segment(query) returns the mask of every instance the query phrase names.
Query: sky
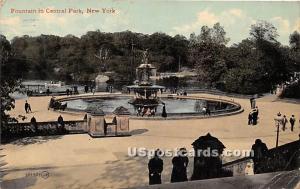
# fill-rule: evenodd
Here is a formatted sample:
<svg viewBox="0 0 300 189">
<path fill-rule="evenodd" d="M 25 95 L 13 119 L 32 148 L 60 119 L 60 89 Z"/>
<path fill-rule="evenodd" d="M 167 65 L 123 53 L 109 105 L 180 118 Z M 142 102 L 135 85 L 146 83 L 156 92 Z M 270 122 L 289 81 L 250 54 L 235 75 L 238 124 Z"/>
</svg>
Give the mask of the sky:
<svg viewBox="0 0 300 189">
<path fill-rule="evenodd" d="M 0 33 L 6 36 L 10 40 L 14 37 L 23 35 L 36 36 L 43 34 L 49 34 L 63 36 L 71 34 L 79 37 L 89 31 L 99 30 L 103 32 L 116 32 L 128 30 L 147 34 L 151 34 L 155 32 L 162 32 L 172 36 L 179 34 L 189 37 L 192 32 L 199 34 L 202 26 L 205 25 L 212 27 L 214 23 L 219 22 L 224 28 L 226 32 L 226 36 L 230 38 L 229 44 L 237 43 L 249 36 L 250 26 L 258 21 L 263 20 L 271 23 L 276 27 L 279 34 L 278 40 L 284 45 L 288 45 L 289 41 L 289 35 L 295 30 L 300 31 L 300 1 L 293 1 L 289 2 L 283 1 L 272 2 L 268 1 L 251 2 L 227 1 L 213 1 L 161 0 L 88 0 L 21 0 L 0 0 L 1 7 L 0 12 Z M 19 11 L 44 9 L 44 13 L 12 13 L 12 8 Z M 51 10 L 62 10 L 67 9 L 67 13 L 46 13 L 46 9 Z M 81 9 L 83 13 L 68 13 L 68 9 Z M 97 13 L 87 13 L 88 8 L 101 10 Z M 110 10 L 114 10 L 114 13 L 102 13 L 103 8 Z"/>
</svg>

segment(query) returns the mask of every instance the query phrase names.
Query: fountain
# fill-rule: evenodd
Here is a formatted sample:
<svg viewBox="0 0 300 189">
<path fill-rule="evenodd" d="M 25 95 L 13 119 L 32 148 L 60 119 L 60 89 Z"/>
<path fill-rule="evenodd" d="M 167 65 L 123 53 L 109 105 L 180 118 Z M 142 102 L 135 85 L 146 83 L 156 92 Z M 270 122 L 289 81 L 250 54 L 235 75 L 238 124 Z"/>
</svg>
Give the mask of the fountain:
<svg viewBox="0 0 300 189">
<path fill-rule="evenodd" d="M 142 62 L 136 69 L 136 77 L 137 79 L 134 85 L 126 86 L 129 93 L 134 93 L 134 98 L 130 95 L 118 94 L 104 94 L 96 95 L 74 96 L 58 99 L 59 102 L 68 104 L 67 111 L 83 111 L 87 112 L 90 106 L 99 105 L 104 113 L 108 114 L 114 111 L 118 107 L 122 106 L 126 108 L 132 116 L 146 115 L 151 116 L 162 114 L 164 108 L 159 108 L 160 105 L 165 105 L 162 107 L 167 107 L 168 113 L 168 117 L 182 117 L 182 118 L 190 116 L 204 116 L 203 107 L 208 108 L 213 116 L 228 114 L 233 114 L 243 111 L 238 103 L 222 99 L 207 98 L 191 96 L 166 96 L 161 95 L 166 88 L 163 86 L 156 85 L 152 79 L 156 74 L 156 68 L 148 62 L 148 51 L 146 50 L 143 54 Z"/>
<path fill-rule="evenodd" d="M 130 92 L 133 91 L 135 95 L 133 99 L 129 100 L 129 103 L 133 105 L 136 108 L 140 107 L 141 108 L 145 107 L 150 109 L 155 108 L 160 104 L 164 103 L 159 99 L 158 94 L 158 92 L 162 93 L 165 88 L 165 87 L 157 85 L 154 85 L 151 81 L 150 77 L 154 75 L 153 72 L 156 70 L 154 66 L 148 63 L 148 50 L 145 50 L 143 54 L 142 64 L 136 69 L 137 80 L 137 84 L 135 85 L 127 86 L 127 90 Z"/>
</svg>

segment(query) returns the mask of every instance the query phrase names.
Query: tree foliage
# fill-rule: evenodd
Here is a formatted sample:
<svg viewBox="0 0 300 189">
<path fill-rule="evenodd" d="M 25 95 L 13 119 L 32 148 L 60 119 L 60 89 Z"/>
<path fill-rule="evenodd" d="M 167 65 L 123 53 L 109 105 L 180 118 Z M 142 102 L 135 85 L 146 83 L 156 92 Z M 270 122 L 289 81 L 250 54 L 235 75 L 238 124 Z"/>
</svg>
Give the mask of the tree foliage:
<svg viewBox="0 0 300 189">
<path fill-rule="evenodd" d="M 12 50 L 9 41 L 2 35 L 0 35 L 0 55 L 1 71 L 0 69 L 1 75 L 0 81 L 1 103 L 1 130 L 5 129 L 6 123 L 12 121 L 16 121 L 14 118 L 10 117 L 10 115 L 6 113 L 15 107 L 14 103 L 14 99 L 10 97 L 10 94 L 15 91 L 18 84 L 17 76 L 19 76 L 18 69 L 16 69 L 18 64 L 20 64 L 20 62 L 19 61 L 14 59 L 12 55 Z"/>
</svg>

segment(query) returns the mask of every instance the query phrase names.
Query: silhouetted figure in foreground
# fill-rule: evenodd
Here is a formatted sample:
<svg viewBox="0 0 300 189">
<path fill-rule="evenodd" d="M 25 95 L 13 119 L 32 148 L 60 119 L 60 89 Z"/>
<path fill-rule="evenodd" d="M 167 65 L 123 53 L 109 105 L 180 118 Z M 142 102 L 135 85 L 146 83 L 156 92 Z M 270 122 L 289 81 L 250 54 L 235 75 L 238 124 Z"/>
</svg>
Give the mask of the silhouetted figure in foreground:
<svg viewBox="0 0 300 189">
<path fill-rule="evenodd" d="M 148 164 L 149 176 L 149 185 L 160 184 L 161 184 L 161 174 L 163 170 L 163 161 L 159 156 L 159 150 L 156 150 L 155 153 L 154 157 L 151 159 L 150 160 Z"/>
<path fill-rule="evenodd" d="M 255 142 L 256 143 L 252 145 L 252 149 L 254 154 L 253 159 L 252 157 L 254 164 L 254 172 L 255 174 L 260 173 L 260 162 L 264 162 L 262 161 L 267 157 L 268 153 L 268 149 L 265 143 L 263 143 L 260 139 L 256 139 Z"/>
<path fill-rule="evenodd" d="M 183 182 L 188 180 L 187 177 L 187 168 L 189 161 L 187 156 L 186 158 L 186 150 L 185 148 L 181 148 L 179 151 L 178 155 L 173 158 L 172 161 L 173 167 L 171 177 L 171 182 Z"/>
</svg>

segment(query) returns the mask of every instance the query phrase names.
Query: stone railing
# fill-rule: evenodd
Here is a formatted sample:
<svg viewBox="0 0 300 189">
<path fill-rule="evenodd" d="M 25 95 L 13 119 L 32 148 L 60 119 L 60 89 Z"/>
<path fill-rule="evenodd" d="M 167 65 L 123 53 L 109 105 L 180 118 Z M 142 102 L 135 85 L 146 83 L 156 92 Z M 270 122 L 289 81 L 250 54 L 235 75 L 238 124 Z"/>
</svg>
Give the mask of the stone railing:
<svg viewBox="0 0 300 189">
<path fill-rule="evenodd" d="M 248 95 L 233 93 L 224 92 L 216 89 L 208 89 L 198 88 L 194 87 L 196 88 L 180 88 L 177 90 L 183 90 L 187 92 L 188 93 L 203 93 L 217 95 L 232 97 L 237 98 L 249 99 L 253 97 L 253 95 Z M 258 95 L 259 97 L 263 95 Z"/>
<path fill-rule="evenodd" d="M 86 121 L 82 120 L 77 120 L 79 121 L 64 121 L 64 126 L 55 121 L 51 122 L 37 122 L 36 125 L 30 122 L 18 123 L 10 123 L 8 124 L 2 129 L 1 138 L 2 141 L 8 140 L 14 138 L 19 138 L 31 136 L 35 136 L 56 135 L 60 134 L 79 133 L 86 133 L 87 131 L 87 126 Z"/>
<path fill-rule="evenodd" d="M 269 149 L 266 157 L 262 158 L 262 160 L 254 164 L 255 168 L 255 173 L 265 173 L 279 171 L 284 171 L 296 169 L 300 167 L 300 161 L 299 163 L 300 153 L 300 140 L 285 144 L 276 148 Z M 247 174 L 247 170 L 252 163 L 253 166 L 253 162 L 251 157 L 245 157 L 234 161 L 223 164 L 223 168 L 227 169 L 232 171 L 234 176 L 241 175 L 245 175 Z"/>
</svg>

